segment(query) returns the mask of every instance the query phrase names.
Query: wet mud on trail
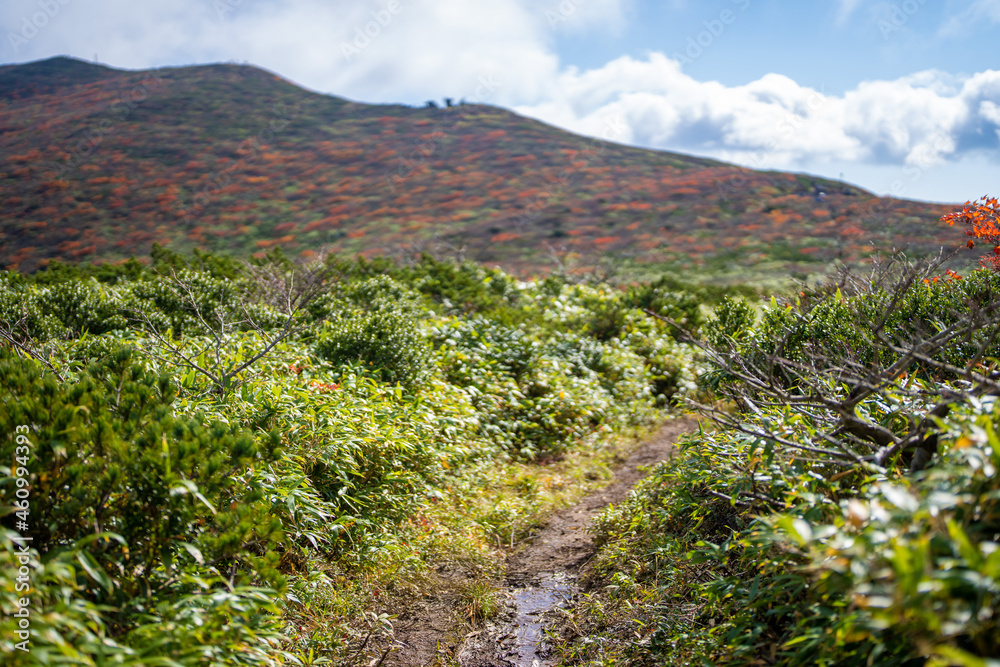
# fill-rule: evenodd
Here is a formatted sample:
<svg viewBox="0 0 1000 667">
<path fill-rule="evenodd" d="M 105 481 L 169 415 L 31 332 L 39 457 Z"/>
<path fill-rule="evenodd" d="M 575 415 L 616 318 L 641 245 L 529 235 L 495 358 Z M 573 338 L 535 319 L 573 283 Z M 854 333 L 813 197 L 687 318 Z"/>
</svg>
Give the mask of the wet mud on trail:
<svg viewBox="0 0 1000 667">
<path fill-rule="evenodd" d="M 696 428 L 695 420 L 679 419 L 665 423 L 658 431 L 641 443 L 617 469 L 609 485 L 587 495 L 573 506 L 554 514 L 528 545 L 508 557 L 505 576 L 507 599 L 504 612 L 477 631 L 459 637 L 449 621 L 446 600 L 422 605 L 398 620 L 395 635 L 397 649 L 382 657 L 386 667 L 428 667 L 432 665 L 458 665 L 462 667 L 545 667 L 554 663 L 547 661 L 543 639 L 547 613 L 560 606 L 567 606 L 578 588 L 577 583 L 580 573 L 595 553 L 594 541 L 588 530 L 594 517 L 609 505 L 622 502 L 632 488 L 645 474 L 647 467 L 669 458 L 677 437 Z"/>
</svg>

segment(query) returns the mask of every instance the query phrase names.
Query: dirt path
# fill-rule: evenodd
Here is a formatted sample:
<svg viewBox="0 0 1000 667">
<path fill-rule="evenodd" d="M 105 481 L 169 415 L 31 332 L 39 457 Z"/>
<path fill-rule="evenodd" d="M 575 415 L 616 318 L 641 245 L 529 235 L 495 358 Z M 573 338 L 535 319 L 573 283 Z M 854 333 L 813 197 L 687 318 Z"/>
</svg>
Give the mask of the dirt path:
<svg viewBox="0 0 1000 667">
<path fill-rule="evenodd" d="M 680 419 L 666 423 L 654 436 L 643 442 L 616 471 L 610 485 L 588 495 L 575 505 L 555 514 L 529 545 L 508 559 L 506 581 L 511 602 L 505 614 L 484 629 L 464 637 L 456 637 L 443 627 L 447 624 L 441 614 L 445 605 L 435 615 L 432 604 L 425 609 L 417 609 L 400 623 L 397 634 L 400 649 L 388 656 L 383 665 L 421 667 L 438 664 L 458 664 L 462 667 L 541 667 L 547 664 L 539 651 L 544 613 L 567 600 L 575 590 L 575 581 L 581 569 L 595 553 L 594 543 L 588 529 L 593 518 L 610 504 L 620 503 L 645 473 L 644 468 L 668 458 L 678 436 L 696 426 L 693 420 Z"/>
</svg>

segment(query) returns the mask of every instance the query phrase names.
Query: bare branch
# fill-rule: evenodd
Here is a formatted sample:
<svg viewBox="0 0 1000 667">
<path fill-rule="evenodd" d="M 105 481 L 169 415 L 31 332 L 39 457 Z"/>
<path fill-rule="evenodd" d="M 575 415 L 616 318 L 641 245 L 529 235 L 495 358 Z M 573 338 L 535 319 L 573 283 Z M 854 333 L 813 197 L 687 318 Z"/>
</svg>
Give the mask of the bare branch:
<svg viewBox="0 0 1000 667">
<path fill-rule="evenodd" d="M 61 375 L 48 358 L 37 349 L 37 344 L 26 328 L 25 323 L 28 315 L 22 311 L 21 315 L 17 321 L 10 324 L 0 322 L 0 339 L 7 342 L 19 353 L 35 360 L 47 367 L 57 378 L 61 382 L 65 382 L 65 378 Z M 20 328 L 20 334 L 17 333 Z"/>
<path fill-rule="evenodd" d="M 721 426 L 796 451 L 809 452 L 831 463 L 882 467 L 899 454 L 912 450 L 911 471 L 926 466 L 937 446 L 937 421 L 956 403 L 985 394 L 1000 395 L 1000 375 L 980 365 L 995 352 L 1000 336 L 1000 299 L 988 292 L 961 298 L 939 286 L 932 302 L 925 302 L 918 292 L 951 257 L 942 253 L 926 262 L 912 262 L 901 256 L 876 263 L 862 276 L 843 270 L 832 281 L 788 305 L 787 326 L 756 329 L 753 335 L 710 344 L 686 332 L 679 324 L 648 309 L 644 312 L 680 331 L 679 339 L 698 348 L 724 379 L 717 391 L 750 414 L 748 420 L 703 405 L 699 408 Z M 767 423 L 767 410 L 778 410 L 797 415 L 803 426 L 796 437 L 783 422 L 780 432 Z M 902 308 L 920 308 L 918 317 L 906 317 Z M 962 355 L 960 363 L 953 360 L 957 349 Z M 926 312 L 927 303 L 938 310 Z M 915 373 L 921 380 L 907 379 Z"/>
<path fill-rule="evenodd" d="M 298 312 L 325 289 L 331 271 L 322 261 L 308 266 L 289 269 L 273 264 L 258 266 L 248 264 L 244 266 L 245 288 L 240 299 L 232 306 L 220 305 L 207 312 L 201 303 L 191 282 L 173 271 L 162 276 L 167 287 L 184 305 L 185 311 L 198 322 L 208 338 L 208 342 L 193 353 L 186 353 L 143 312 L 129 311 L 129 315 L 147 331 L 168 355 L 153 355 L 193 371 L 206 378 L 218 393 L 224 393 L 235 388 L 238 377 L 299 329 L 293 326 Z M 251 330 L 263 340 L 263 347 L 243 362 L 228 362 L 226 349 L 235 331 L 241 328 Z M 284 320 L 279 331 L 274 333 L 262 324 L 250 310 L 248 301 L 282 312 Z M 207 354 L 213 361 L 210 365 L 200 363 L 195 360 Z M 240 312 L 238 317 L 231 317 L 233 306 Z"/>
</svg>

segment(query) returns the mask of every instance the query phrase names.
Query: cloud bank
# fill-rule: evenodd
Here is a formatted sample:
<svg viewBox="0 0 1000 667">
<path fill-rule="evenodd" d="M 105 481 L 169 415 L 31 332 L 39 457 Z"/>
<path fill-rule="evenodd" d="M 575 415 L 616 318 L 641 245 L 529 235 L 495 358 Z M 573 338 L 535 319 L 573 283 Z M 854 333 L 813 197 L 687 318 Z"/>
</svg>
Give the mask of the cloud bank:
<svg viewBox="0 0 1000 667">
<path fill-rule="evenodd" d="M 932 70 L 891 81 L 866 81 L 844 94 L 832 95 L 802 86 L 786 77 L 772 73 L 742 86 L 724 86 L 715 82 L 700 82 L 684 74 L 679 63 L 655 52 L 642 61 L 624 56 L 596 70 L 560 72 L 549 98 L 533 105 L 518 105 L 516 111 L 583 134 L 597 135 L 612 122 L 625 126 L 624 142 L 643 146 L 693 151 L 761 168 L 792 167 L 818 161 L 852 161 L 926 168 L 969 152 L 1000 149 L 1000 71 L 988 70 L 963 78 Z"/>
</svg>

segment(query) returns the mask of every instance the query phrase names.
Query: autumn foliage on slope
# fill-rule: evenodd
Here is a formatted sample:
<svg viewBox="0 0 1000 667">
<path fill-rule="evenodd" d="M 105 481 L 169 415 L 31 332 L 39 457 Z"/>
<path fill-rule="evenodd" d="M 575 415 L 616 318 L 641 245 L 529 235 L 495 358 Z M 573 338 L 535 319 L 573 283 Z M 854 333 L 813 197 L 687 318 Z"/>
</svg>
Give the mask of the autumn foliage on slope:
<svg viewBox="0 0 1000 667">
<path fill-rule="evenodd" d="M 218 65 L 129 72 L 63 58 L 0 68 L 0 265 L 30 271 L 54 259 L 111 261 L 148 255 L 153 242 L 181 251 L 200 250 L 245 255 L 281 246 L 287 253 L 309 255 L 324 246 L 336 253 L 399 255 L 443 246 L 465 251 L 465 257 L 531 272 L 551 263 L 551 254 L 629 257 L 633 262 L 713 267 L 769 265 L 778 271 L 865 256 L 872 245 L 934 251 L 947 241 L 947 230 L 935 222 L 950 209 L 930 204 L 876 198 L 858 188 L 809 176 L 744 169 L 712 160 L 641 149 L 580 137 L 483 103 L 434 108 L 362 104 L 306 91 L 268 72 L 247 66 Z"/>
</svg>

